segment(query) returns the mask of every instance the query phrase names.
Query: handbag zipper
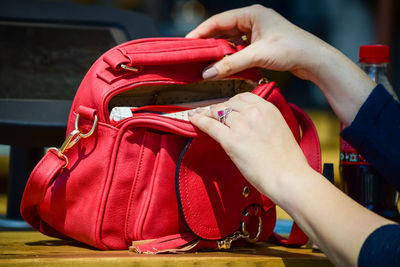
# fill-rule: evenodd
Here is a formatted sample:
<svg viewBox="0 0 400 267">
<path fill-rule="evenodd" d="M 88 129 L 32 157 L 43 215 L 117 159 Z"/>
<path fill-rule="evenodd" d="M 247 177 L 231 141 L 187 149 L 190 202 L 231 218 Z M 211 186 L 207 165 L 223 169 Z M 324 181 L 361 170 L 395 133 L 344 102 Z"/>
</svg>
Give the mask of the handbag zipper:
<svg viewBox="0 0 400 267">
<path fill-rule="evenodd" d="M 106 95 L 105 100 L 103 103 L 103 108 L 104 116 L 106 123 L 110 124 L 110 121 L 108 109 L 108 105 L 111 99 L 115 96 L 126 91 L 133 89 L 142 85 L 154 85 L 173 84 L 182 85 L 187 83 L 178 82 L 167 80 L 154 80 L 152 81 L 143 81 L 127 84 L 121 86 L 117 89 L 107 94 Z M 253 91 L 259 86 L 263 86 L 269 83 L 267 79 L 265 78 L 261 78 L 258 83 L 258 86 L 252 90 Z M 267 95 L 270 93 L 269 91 Z"/>
<path fill-rule="evenodd" d="M 157 80 L 153 81 L 143 81 L 127 84 L 121 86 L 117 89 L 107 94 L 103 103 L 103 108 L 104 116 L 106 123 L 110 123 L 108 108 L 108 105 L 111 99 L 115 96 L 126 91 L 133 89 L 142 85 L 150 85 L 175 84 L 183 84 L 185 83 L 181 83 L 167 80 Z"/>
</svg>

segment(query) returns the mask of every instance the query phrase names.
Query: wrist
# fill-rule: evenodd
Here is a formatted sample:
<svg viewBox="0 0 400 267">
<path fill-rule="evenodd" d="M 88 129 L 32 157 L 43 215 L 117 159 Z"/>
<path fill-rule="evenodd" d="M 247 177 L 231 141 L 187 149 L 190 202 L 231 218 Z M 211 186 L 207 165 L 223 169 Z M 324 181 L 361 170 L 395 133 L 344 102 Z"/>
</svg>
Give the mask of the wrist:
<svg viewBox="0 0 400 267">
<path fill-rule="evenodd" d="M 339 51 L 338 51 L 328 44 L 315 36 L 301 29 L 299 29 L 304 35 L 308 35 L 307 41 L 303 43 L 300 47 L 303 47 L 298 51 L 296 53 L 296 62 L 295 67 L 291 70 L 293 74 L 304 80 L 308 80 L 312 82 L 317 84 L 324 77 L 321 77 L 324 73 L 329 67 L 330 61 L 331 60 L 327 58 L 334 58 Z"/>
<path fill-rule="evenodd" d="M 327 45 L 322 47 L 321 47 L 315 57 L 319 58 L 312 66 L 310 69 L 310 80 L 317 85 L 325 96 L 334 111 L 339 118 L 345 125 L 349 125 L 353 120 L 358 112 L 358 111 L 376 85 L 368 76 L 353 62 L 339 51 L 333 47 Z"/>
<path fill-rule="evenodd" d="M 275 175 L 275 179 L 269 182 L 267 187 L 264 187 L 266 192 L 261 192 L 266 195 L 274 202 L 288 212 L 291 207 L 295 207 L 296 197 L 298 193 L 304 193 L 308 191 L 304 187 L 309 183 L 310 177 L 314 176 L 317 173 L 307 164 L 302 165 L 295 168 L 287 169 L 281 168 L 281 171 Z"/>
<path fill-rule="evenodd" d="M 335 48 L 323 42 L 317 49 L 313 51 L 313 55 L 308 55 L 314 60 L 310 60 L 310 62 L 307 66 L 307 71 L 309 74 L 309 80 L 318 86 L 322 86 L 321 90 L 326 88 L 325 83 L 329 82 L 330 83 L 335 81 L 331 79 L 337 79 L 339 75 L 338 76 L 337 70 L 338 64 L 345 58 L 343 54 Z"/>
</svg>

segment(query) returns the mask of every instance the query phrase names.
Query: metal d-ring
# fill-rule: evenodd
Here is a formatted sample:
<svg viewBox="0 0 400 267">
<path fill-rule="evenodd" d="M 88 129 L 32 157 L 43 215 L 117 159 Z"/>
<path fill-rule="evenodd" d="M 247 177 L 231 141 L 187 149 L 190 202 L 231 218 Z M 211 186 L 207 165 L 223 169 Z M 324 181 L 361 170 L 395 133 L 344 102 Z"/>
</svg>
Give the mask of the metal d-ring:
<svg viewBox="0 0 400 267">
<path fill-rule="evenodd" d="M 64 142 L 59 149 L 58 149 L 54 147 L 49 148 L 48 150 L 53 150 L 57 151 L 57 153 L 58 157 L 63 158 L 64 158 L 65 162 L 65 165 L 61 168 L 66 168 L 69 162 L 68 158 L 64 153 L 73 146 L 82 138 L 86 138 L 92 135 L 94 132 L 98 122 L 98 118 L 96 114 L 94 120 L 92 127 L 90 131 L 86 133 L 82 133 L 79 129 L 79 114 L 77 114 L 75 122 L 75 129 L 72 131 L 70 133 L 67 137 Z"/>
<path fill-rule="evenodd" d="M 262 229 L 262 220 L 261 216 L 258 216 L 258 230 L 256 236 L 253 238 L 251 238 L 249 233 L 246 228 L 246 222 L 244 221 L 242 221 L 242 232 L 245 237 L 246 235 L 246 241 L 248 241 L 250 243 L 255 243 L 259 240 Z M 248 217 L 252 216 L 248 210 L 247 210 L 244 216 L 247 217 Z"/>
<path fill-rule="evenodd" d="M 79 119 L 80 117 L 79 112 L 76 117 L 75 124 L 75 130 L 79 131 L 79 137 L 82 138 L 86 138 L 92 135 L 93 134 L 95 129 L 97 125 L 98 120 L 97 115 L 94 115 L 94 121 L 92 127 L 90 131 L 84 134 L 79 130 Z"/>
<path fill-rule="evenodd" d="M 232 242 L 242 238 L 246 239 L 247 242 L 252 243 L 256 243 L 259 239 L 261 234 L 262 228 L 262 221 L 261 216 L 258 216 L 258 231 L 255 237 L 251 238 L 249 233 L 246 228 L 246 222 L 242 220 L 242 231 L 237 231 L 235 232 L 231 235 L 221 240 L 217 241 L 218 249 L 229 249 L 231 246 Z M 249 217 L 253 215 L 251 214 L 250 214 L 249 210 L 246 210 L 245 217 Z M 254 208 L 258 209 L 258 206 Z M 258 213 L 256 211 L 254 215 Z"/>
</svg>

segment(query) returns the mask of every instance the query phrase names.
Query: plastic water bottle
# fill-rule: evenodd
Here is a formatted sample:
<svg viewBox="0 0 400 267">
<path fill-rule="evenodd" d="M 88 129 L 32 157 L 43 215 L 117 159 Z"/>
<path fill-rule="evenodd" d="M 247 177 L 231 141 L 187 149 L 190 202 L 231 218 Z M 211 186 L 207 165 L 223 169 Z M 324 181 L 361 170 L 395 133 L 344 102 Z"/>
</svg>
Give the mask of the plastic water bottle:
<svg viewBox="0 0 400 267">
<path fill-rule="evenodd" d="M 397 207 L 398 193 L 391 184 L 386 181 L 357 151 L 342 139 L 340 139 L 340 173 L 344 191 L 347 194 L 362 205 L 380 215 L 393 220 L 399 221 L 400 216 Z M 396 100 L 398 99 L 389 81 L 387 74 L 387 69 L 389 62 L 389 47 L 385 45 L 366 45 L 360 47 L 359 63 L 361 68 L 367 73 L 369 77 L 377 83 L 381 83 Z"/>
<path fill-rule="evenodd" d="M 360 68 L 366 72 L 371 79 L 378 84 L 378 83 L 382 84 L 391 95 L 398 101 L 398 98 L 388 78 L 388 68 L 390 52 L 389 51 L 389 46 L 385 45 L 365 45 L 360 47 L 359 60 Z"/>
</svg>

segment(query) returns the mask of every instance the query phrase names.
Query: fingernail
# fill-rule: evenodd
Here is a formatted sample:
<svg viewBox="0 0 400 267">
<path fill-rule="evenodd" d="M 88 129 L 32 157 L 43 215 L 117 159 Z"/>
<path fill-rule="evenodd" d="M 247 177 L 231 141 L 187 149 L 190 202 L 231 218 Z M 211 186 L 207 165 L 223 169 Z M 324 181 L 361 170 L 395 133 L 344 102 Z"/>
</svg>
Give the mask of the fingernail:
<svg viewBox="0 0 400 267">
<path fill-rule="evenodd" d="M 210 68 L 207 68 L 203 71 L 202 75 L 203 79 L 211 79 L 217 76 L 217 71 L 215 67 L 208 67 Z"/>
</svg>

